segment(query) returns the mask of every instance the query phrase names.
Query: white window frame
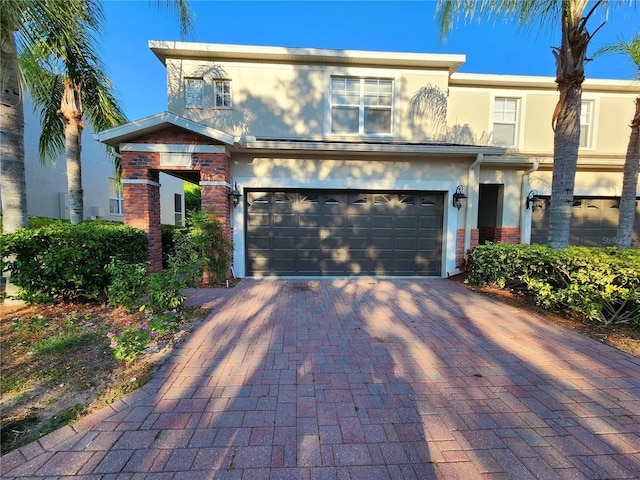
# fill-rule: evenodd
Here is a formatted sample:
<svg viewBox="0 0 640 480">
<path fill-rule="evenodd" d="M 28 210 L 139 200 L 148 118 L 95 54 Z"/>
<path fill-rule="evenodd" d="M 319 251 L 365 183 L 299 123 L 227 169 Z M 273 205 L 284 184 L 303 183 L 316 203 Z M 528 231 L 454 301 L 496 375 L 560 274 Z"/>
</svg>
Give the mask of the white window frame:
<svg viewBox="0 0 640 480">
<path fill-rule="evenodd" d="M 595 121 L 594 123 L 595 100 L 582 100 L 581 105 L 580 130 L 580 141 L 579 148 L 582 150 L 594 149 L 593 133 Z M 584 106 L 588 106 L 588 116 L 587 114 L 587 110 Z M 583 131 L 587 132 L 583 137 Z"/>
<path fill-rule="evenodd" d="M 231 80 L 227 79 L 213 79 L 213 105 L 214 109 L 232 109 L 232 87 Z M 219 97 L 218 90 L 222 88 L 222 92 Z M 219 98 L 223 100 L 219 103 Z M 227 91 L 225 91 L 225 87 L 227 87 Z"/>
<path fill-rule="evenodd" d="M 514 148 L 519 147 L 520 143 L 521 121 L 521 114 L 523 107 L 522 98 L 508 95 L 500 95 L 496 94 L 493 98 L 492 105 L 491 129 L 492 135 L 492 144 L 495 145 L 505 146 L 508 148 Z M 494 134 L 496 125 L 512 125 L 514 128 L 513 141 L 510 145 L 498 144 L 496 141 Z M 515 101 L 515 117 L 512 121 L 504 118 L 496 120 L 496 116 L 499 112 L 503 114 L 508 111 L 505 109 L 499 109 L 497 108 L 499 100 L 511 100 Z"/>
<path fill-rule="evenodd" d="M 123 200 L 123 194 L 122 185 L 119 189 L 114 178 L 108 178 L 109 186 L 109 211 L 111 215 L 124 215 Z M 115 209 L 113 208 L 114 204 L 115 201 Z"/>
<path fill-rule="evenodd" d="M 191 108 L 200 109 L 204 107 L 204 100 L 205 82 L 202 77 L 184 77 L 184 94 L 185 108 Z"/>
<path fill-rule="evenodd" d="M 372 76 L 337 75 L 331 74 L 328 80 L 328 132 L 332 135 L 336 135 L 378 137 L 388 137 L 393 135 L 396 113 L 394 107 L 396 103 L 395 95 L 395 78 Z M 358 108 L 358 131 L 354 132 L 334 131 L 333 112 L 333 107 L 347 107 Z M 333 84 L 335 79 L 344 79 L 359 82 L 358 103 L 344 104 L 346 103 L 334 103 L 334 93 Z M 369 107 L 378 110 L 389 110 L 389 131 L 383 132 L 366 132 L 366 111 Z M 389 84 L 391 88 L 388 94 L 379 91 L 376 95 L 376 104 L 366 104 L 367 94 L 365 86 L 369 82 L 378 82 L 378 88 L 381 81 Z M 388 97 L 390 105 L 379 105 L 380 98 Z"/>
</svg>

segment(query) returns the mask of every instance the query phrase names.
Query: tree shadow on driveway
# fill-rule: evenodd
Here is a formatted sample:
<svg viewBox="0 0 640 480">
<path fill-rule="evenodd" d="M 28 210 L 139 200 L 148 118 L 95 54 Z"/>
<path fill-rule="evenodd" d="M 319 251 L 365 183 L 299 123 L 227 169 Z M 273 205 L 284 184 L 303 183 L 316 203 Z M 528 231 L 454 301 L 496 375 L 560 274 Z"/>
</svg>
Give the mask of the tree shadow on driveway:
<svg viewBox="0 0 640 480">
<path fill-rule="evenodd" d="M 480 478 L 493 475 L 511 478 L 636 478 L 640 473 L 640 369 L 639 360 L 533 315 L 471 292 L 448 280 L 386 280 L 359 278 L 316 280 L 244 280 L 234 289 L 207 292 L 215 310 L 176 350 L 147 386 L 74 426 L 25 447 L 4 461 L 3 474 L 12 477 L 58 476 L 147 475 L 151 478 L 374 478 Z"/>
</svg>

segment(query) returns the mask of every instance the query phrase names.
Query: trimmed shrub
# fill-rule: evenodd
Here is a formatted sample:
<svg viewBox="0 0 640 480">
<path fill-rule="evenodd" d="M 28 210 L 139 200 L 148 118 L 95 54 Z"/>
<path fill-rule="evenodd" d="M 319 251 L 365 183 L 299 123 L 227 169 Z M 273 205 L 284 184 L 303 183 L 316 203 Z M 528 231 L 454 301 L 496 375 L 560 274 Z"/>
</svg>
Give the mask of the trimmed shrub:
<svg viewBox="0 0 640 480">
<path fill-rule="evenodd" d="M 112 222 L 94 221 L 75 225 L 57 222 L 35 229 L 23 230 L 0 237 L 0 256 L 6 260 L 6 267 L 11 273 L 12 282 L 20 289 L 19 298 L 32 302 L 41 302 L 45 300 L 84 300 L 101 298 L 106 292 L 111 280 L 108 266 L 115 260 L 130 264 L 143 264 L 147 261 L 148 243 L 145 232 L 123 224 Z"/>
<path fill-rule="evenodd" d="M 538 304 L 545 308 L 558 308 L 570 310 L 587 319 L 599 321 L 606 325 L 621 323 L 632 323 L 640 326 L 640 251 L 632 249 L 622 251 L 612 248 L 570 247 L 566 249 L 555 250 L 539 245 L 518 245 L 486 244 L 475 248 L 469 259 L 470 271 L 467 281 L 473 284 L 492 284 L 502 287 L 526 289 L 533 294 Z"/>
</svg>

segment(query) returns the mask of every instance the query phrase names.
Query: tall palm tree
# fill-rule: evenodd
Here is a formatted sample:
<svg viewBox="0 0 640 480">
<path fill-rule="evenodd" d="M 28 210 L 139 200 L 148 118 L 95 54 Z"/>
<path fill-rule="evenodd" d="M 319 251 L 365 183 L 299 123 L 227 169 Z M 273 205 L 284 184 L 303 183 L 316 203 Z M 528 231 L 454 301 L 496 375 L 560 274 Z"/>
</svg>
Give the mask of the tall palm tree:
<svg viewBox="0 0 640 480">
<path fill-rule="evenodd" d="M 453 26 L 454 21 L 461 17 L 467 21 L 473 19 L 475 15 L 504 19 L 508 21 L 514 21 L 525 28 L 554 26 L 560 21 L 561 33 L 561 46 L 552 48 L 556 66 L 556 81 L 559 92 L 559 99 L 553 113 L 552 124 L 554 131 L 554 158 L 548 239 L 548 245 L 553 248 L 563 248 L 568 246 L 571 214 L 579 147 L 582 86 L 584 79 L 584 67 L 588 45 L 593 35 L 602 25 L 598 26 L 591 35 L 587 29 L 588 20 L 597 9 L 607 4 L 608 0 L 597 0 L 589 5 L 589 0 L 439 0 L 437 8 L 437 17 L 441 26 L 441 34 L 443 38 L 449 33 Z"/>
<path fill-rule="evenodd" d="M 81 136 L 85 124 L 83 119 L 85 114 L 96 129 L 105 129 L 124 123 L 126 119 L 115 98 L 108 78 L 95 50 L 96 41 L 95 37 L 104 21 L 101 4 L 96 0 L 74 0 L 83 6 L 74 18 L 72 27 L 74 34 L 72 38 L 61 36 L 58 28 L 70 29 L 69 25 L 52 24 L 44 38 L 20 55 L 19 59 L 27 87 L 36 107 L 41 110 L 40 115 L 42 131 L 39 143 L 39 152 L 42 160 L 49 156 L 52 160 L 65 151 L 71 224 L 77 224 L 83 221 L 84 215 L 81 173 Z M 57 55 L 47 55 L 47 47 L 54 43 L 58 48 Z"/>
<path fill-rule="evenodd" d="M 41 40 L 51 25 L 66 23 L 78 13 L 76 2 L 53 2 L 45 0 L 3 0 L 0 4 L 0 125 L 0 192 L 3 216 L 3 233 L 10 233 L 27 226 L 26 188 L 24 162 L 24 114 L 23 91 L 21 85 L 21 76 L 18 64 L 18 51 L 25 51 Z M 56 55 L 56 45 L 45 45 L 44 48 L 48 55 Z M 62 35 L 67 36 L 69 32 L 64 31 Z"/>
<path fill-rule="evenodd" d="M 636 209 L 637 186 L 640 166 L 640 95 L 635 101 L 635 112 L 630 125 L 631 130 L 623 172 L 623 182 L 619 210 L 619 218 L 616 245 L 619 249 L 625 249 L 631 246 Z M 615 44 L 598 50 L 595 54 L 615 53 L 624 55 L 633 63 L 636 78 L 640 79 L 640 33 L 636 33 L 633 39 L 627 42 L 621 39 Z"/>
<path fill-rule="evenodd" d="M 72 159 L 79 158 L 83 108 L 83 89 L 86 81 L 90 88 L 100 88 L 84 99 L 87 104 L 87 113 L 92 117 L 108 111 L 110 107 L 116 105 L 109 89 L 108 81 L 94 55 L 93 45 L 90 41 L 103 21 L 100 5 L 94 0 L 1 0 L 0 5 L 1 83 L 0 100 L 0 192 L 3 215 L 3 232 L 8 233 L 27 227 L 26 186 L 24 168 L 24 112 L 23 93 L 20 82 L 28 77 L 20 74 L 18 51 L 24 57 L 24 64 L 37 76 L 28 78 L 35 99 L 46 92 L 59 94 L 60 102 L 56 105 L 53 99 L 40 96 L 40 106 L 52 122 L 44 127 L 43 136 L 49 134 L 49 140 L 40 141 L 40 154 L 50 156 L 61 149 L 60 118 L 56 123 L 51 108 L 55 106 L 55 114 L 59 109 L 65 121 L 69 121 L 69 149 L 78 151 L 68 154 Z M 188 0 L 157 0 L 157 4 L 172 7 L 179 12 L 182 35 L 189 33 L 191 26 Z M 50 68 L 59 60 L 57 67 L 65 66 L 65 60 L 76 54 L 77 71 L 67 77 L 70 81 L 61 83 L 63 89 L 52 90 L 53 84 L 61 79 L 62 69 Z M 70 189 L 81 192 L 81 171 L 71 165 L 74 179 L 69 181 Z M 106 124 L 98 120 L 94 126 L 109 125 L 122 113 L 112 109 Z M 83 78 L 82 68 L 92 67 L 94 75 Z M 73 210 L 82 216 L 82 207 L 76 203 Z M 79 33 L 82 40 L 79 45 L 74 45 Z M 73 84 L 72 78 L 82 79 L 80 83 Z M 121 170 L 116 159 L 116 174 Z M 81 57 L 86 53 L 91 53 L 87 59 Z M 94 19 L 89 17 L 93 14 L 100 14 Z M 44 152 L 48 147 L 54 150 Z M 67 50 L 71 45 L 71 54 Z"/>
</svg>

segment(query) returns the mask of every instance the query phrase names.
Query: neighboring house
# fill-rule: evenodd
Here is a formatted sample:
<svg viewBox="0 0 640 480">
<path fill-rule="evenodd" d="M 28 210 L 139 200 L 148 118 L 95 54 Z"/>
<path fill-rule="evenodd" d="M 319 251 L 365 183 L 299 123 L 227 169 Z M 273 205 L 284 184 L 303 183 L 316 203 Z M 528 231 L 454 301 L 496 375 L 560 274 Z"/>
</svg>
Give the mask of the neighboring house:
<svg viewBox="0 0 640 480">
<path fill-rule="evenodd" d="M 459 272 L 464 252 L 481 241 L 546 242 L 546 208 L 551 190 L 553 139 L 551 116 L 559 96 L 553 78 L 455 73 L 465 60 L 465 55 L 399 53 L 266 47 L 150 41 L 150 48 L 167 67 L 168 111 L 96 134 L 96 138 L 116 148 L 123 157 L 125 221 L 148 230 L 151 238 L 157 238 L 157 174 L 161 170 L 201 184 L 203 208 L 213 210 L 234 242 L 233 273 L 237 276 L 445 276 Z M 623 165 L 635 99 L 640 90 L 638 81 L 588 80 L 584 83 L 581 151 L 576 182 L 571 242 L 588 245 L 613 245 Z M 151 269 L 160 269 L 160 244 L 151 243 Z"/>
<path fill-rule="evenodd" d="M 25 107 L 25 172 L 27 191 L 27 206 L 29 215 L 65 219 L 69 218 L 68 192 L 67 182 L 65 156 L 61 154 L 53 165 L 48 159 L 44 164 L 40 162 L 38 151 L 38 142 L 40 134 L 40 119 L 33 110 L 33 106 L 27 97 Z M 87 124 L 82 139 L 82 181 L 84 192 L 84 219 L 89 220 L 102 219 L 122 222 L 124 218 L 122 188 L 116 188 L 113 162 L 106 152 L 105 145 L 95 140 L 92 136 L 91 125 Z M 184 211 L 184 189 L 182 180 L 163 173 L 160 182 L 162 186 L 160 193 L 162 204 L 162 213 L 161 220 L 163 224 L 183 224 Z"/>
</svg>

